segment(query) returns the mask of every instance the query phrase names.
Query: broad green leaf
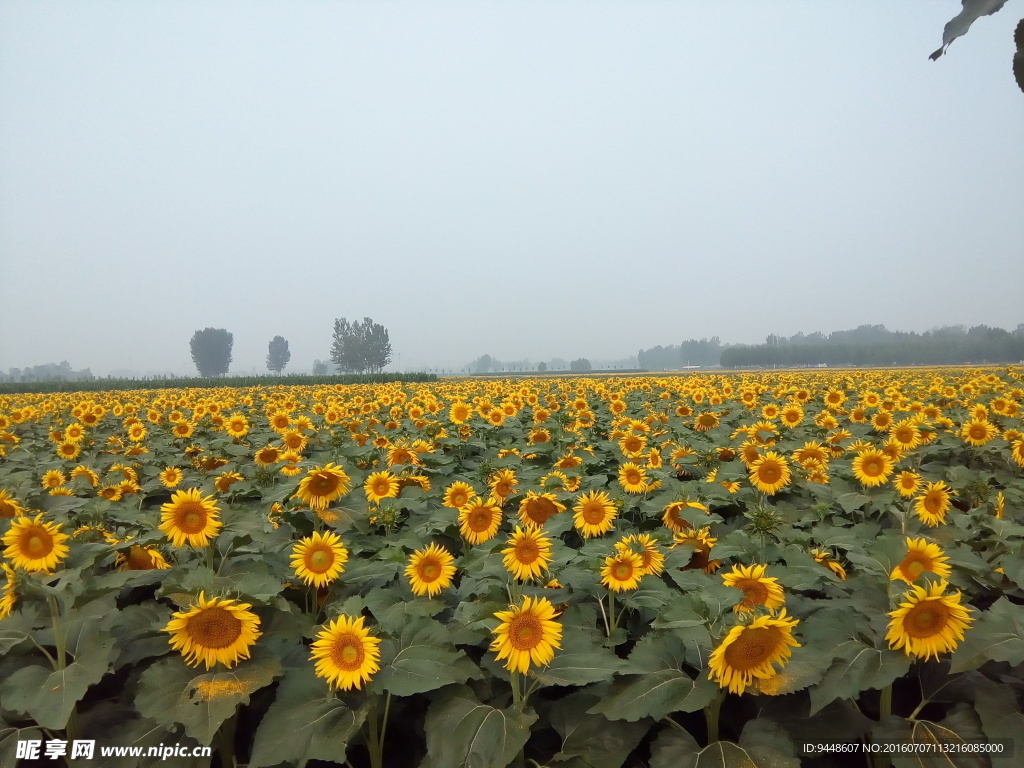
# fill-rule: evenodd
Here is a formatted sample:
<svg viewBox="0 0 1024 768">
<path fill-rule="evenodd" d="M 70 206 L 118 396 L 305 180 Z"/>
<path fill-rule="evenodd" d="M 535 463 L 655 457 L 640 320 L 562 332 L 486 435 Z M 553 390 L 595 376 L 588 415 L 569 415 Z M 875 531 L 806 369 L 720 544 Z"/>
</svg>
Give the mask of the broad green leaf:
<svg viewBox="0 0 1024 768">
<path fill-rule="evenodd" d="M 1005 661 L 1015 665 L 1024 662 L 1024 606 L 1016 605 L 1003 597 L 990 606 L 988 610 L 981 613 L 976 622 L 964 632 L 964 639 L 953 653 L 951 671 L 955 673 L 978 668 L 988 661 Z"/>
<path fill-rule="evenodd" d="M 904 653 L 886 649 L 881 651 L 858 640 L 849 640 L 835 650 L 835 660 L 820 683 L 810 690 L 812 715 L 835 699 L 856 699 L 862 690 L 881 689 L 906 674 L 910 666 L 910 659 Z"/>
<path fill-rule="evenodd" d="M 479 676 L 479 669 L 463 652 L 452 645 L 447 628 L 432 619 L 417 619 L 406 625 L 397 640 L 387 639 L 381 643 L 380 669 L 371 684 L 372 690 L 387 691 L 398 696 L 409 696 L 438 689 L 452 683 L 460 683 Z"/>
<path fill-rule="evenodd" d="M 610 680 L 620 667 L 622 661 L 609 649 L 600 643 L 601 638 L 596 633 L 588 634 L 578 630 L 572 630 L 563 633 L 561 648 L 556 650 L 552 661 L 548 666 L 531 669 L 530 676 L 545 685 L 579 686 L 602 681 Z"/>
<path fill-rule="evenodd" d="M 205 745 L 210 744 L 224 720 L 233 715 L 240 704 L 246 704 L 253 692 L 270 684 L 281 674 L 281 663 L 276 657 L 255 655 L 252 659 L 243 661 L 230 670 L 197 675 L 195 670 L 187 666 L 181 658 L 173 657 L 156 663 L 142 674 L 136 699 L 136 706 L 140 714 L 170 728 L 177 724 L 184 726 L 186 733 Z"/>
<path fill-rule="evenodd" d="M 668 631 L 647 636 L 639 642 L 622 668 L 625 675 L 616 679 L 605 696 L 588 711 L 592 714 L 602 714 L 610 719 L 634 722 L 646 717 L 660 719 L 675 711 L 690 712 L 703 708 L 718 694 L 719 686 L 700 674 L 695 679 L 682 669 L 686 652 L 683 641 Z"/>
<path fill-rule="evenodd" d="M 344 759 L 348 743 L 359 732 L 367 715 L 367 708 L 350 709 L 343 699 L 332 694 L 325 696 L 326 686 L 323 680 L 316 678 L 312 664 L 296 669 L 288 669 L 277 691 L 277 697 L 263 718 L 255 735 L 249 768 L 267 768 L 284 763 L 300 763 L 306 760 L 320 760 L 336 762 Z"/>
<path fill-rule="evenodd" d="M 748 722 L 741 735 L 739 744 L 725 741 L 717 741 L 702 749 L 689 734 L 676 729 L 665 729 L 652 745 L 650 768 L 799 768 L 800 762 L 793 754 L 793 745 L 776 725 L 756 719 Z"/>
<path fill-rule="evenodd" d="M 959 704 L 940 724 L 924 720 L 910 721 L 900 717 L 891 716 L 881 721 L 872 732 L 872 739 L 875 743 L 918 744 L 936 747 L 985 740 L 977 715 L 969 705 Z M 991 765 L 989 758 L 982 754 L 959 753 L 954 756 L 941 750 L 916 752 L 912 755 L 894 755 L 892 761 L 894 768 L 985 768 Z"/>
<path fill-rule="evenodd" d="M 509 764 L 528 740 L 531 726 L 538 718 L 532 711 L 518 711 L 512 708 L 502 710 L 480 702 L 469 688 L 462 686 L 452 686 L 441 693 L 432 703 L 427 714 L 424 727 L 429 761 L 437 768 L 500 768 Z"/>
<path fill-rule="evenodd" d="M 587 714 L 586 709 L 597 700 L 594 695 L 583 692 L 578 692 L 556 702 L 551 717 L 551 724 L 563 739 L 560 751 L 553 760 L 560 763 L 578 757 L 584 764 L 593 768 L 618 768 L 623 765 L 649 729 L 651 723 L 645 720 L 633 723 L 610 721 L 603 716 Z"/>
</svg>

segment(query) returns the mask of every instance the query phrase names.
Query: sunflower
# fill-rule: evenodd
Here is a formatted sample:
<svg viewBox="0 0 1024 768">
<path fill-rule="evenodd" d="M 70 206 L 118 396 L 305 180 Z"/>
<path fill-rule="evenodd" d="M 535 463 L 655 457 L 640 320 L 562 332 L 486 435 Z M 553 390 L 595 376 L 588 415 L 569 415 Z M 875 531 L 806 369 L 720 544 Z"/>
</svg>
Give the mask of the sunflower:
<svg viewBox="0 0 1024 768">
<path fill-rule="evenodd" d="M 281 454 L 280 459 L 281 464 L 280 473 L 288 477 L 293 477 L 302 473 L 302 468 L 298 465 L 302 460 L 301 454 L 288 451 Z"/>
<path fill-rule="evenodd" d="M 647 481 L 646 470 L 631 462 L 626 462 L 620 466 L 619 473 L 619 482 L 623 489 L 628 493 L 635 494 L 644 493 L 647 489 Z"/>
<path fill-rule="evenodd" d="M 455 509 L 460 509 L 468 503 L 471 499 L 477 495 L 473 487 L 468 483 L 461 481 L 456 481 L 449 486 L 445 491 L 442 502 L 443 506 Z"/>
<path fill-rule="evenodd" d="M 1024 467 L 1024 438 L 1015 440 L 1012 444 L 1011 457 L 1018 466 Z"/>
<path fill-rule="evenodd" d="M 723 641 L 712 653 L 709 659 L 709 678 L 718 682 L 720 686 L 738 695 L 754 684 L 754 679 L 767 680 L 778 674 L 773 665 L 782 665 L 792 656 L 791 647 L 800 647 L 793 636 L 792 631 L 799 621 L 788 617 L 784 608 L 777 617 L 765 616 L 757 617 L 749 624 L 733 627 Z"/>
<path fill-rule="evenodd" d="M 228 493 L 232 485 L 236 483 L 244 480 L 244 476 L 237 472 L 229 471 L 220 474 L 215 481 L 215 486 L 220 493 Z"/>
<path fill-rule="evenodd" d="M 122 497 L 122 489 L 117 485 L 110 485 L 102 487 L 98 492 L 98 495 L 111 501 L 119 501 Z"/>
<path fill-rule="evenodd" d="M 765 576 L 767 565 L 759 564 L 749 566 L 735 565 L 730 572 L 722 575 L 725 586 L 735 587 L 743 592 L 744 596 L 740 603 L 733 607 L 735 612 L 752 613 L 758 606 L 763 606 L 773 612 L 777 609 L 784 607 L 785 595 L 776 578 Z"/>
<path fill-rule="evenodd" d="M 839 579 L 846 580 L 847 576 L 846 571 L 841 564 L 833 559 L 831 553 L 818 549 L 814 549 L 811 553 L 815 561 L 831 570 Z"/>
<path fill-rule="evenodd" d="M 963 425 L 960 432 L 960 436 L 963 441 L 973 446 L 979 447 L 984 445 L 989 442 L 997 436 L 998 431 L 994 425 L 985 419 L 974 418 Z"/>
<path fill-rule="evenodd" d="M 451 406 L 449 412 L 449 417 L 452 422 L 456 424 L 462 424 L 467 421 L 472 417 L 473 411 L 472 407 L 464 401 L 455 401 Z"/>
<path fill-rule="evenodd" d="M 908 470 L 902 472 L 894 478 L 893 482 L 901 497 L 911 497 L 917 492 L 920 487 L 921 481 L 921 476 L 917 473 Z"/>
<path fill-rule="evenodd" d="M 479 497 L 473 497 L 459 512 L 460 531 L 461 535 L 474 545 L 481 544 L 493 538 L 497 533 L 502 521 L 502 514 L 500 509 L 493 499 L 484 500 Z"/>
<path fill-rule="evenodd" d="M 493 495 L 502 501 L 514 492 L 516 486 L 518 481 L 514 471 L 509 469 L 502 469 L 493 474 L 488 483 L 492 491 Z"/>
<path fill-rule="evenodd" d="M 707 514 L 711 514 L 705 505 L 698 502 L 688 501 L 683 500 L 670 503 L 665 507 L 662 519 L 664 525 L 674 533 L 681 533 L 685 530 L 693 527 L 688 521 L 681 517 L 681 513 L 686 509 L 690 508 L 703 511 Z"/>
<path fill-rule="evenodd" d="M 435 544 L 431 544 L 424 550 L 416 550 L 410 557 L 405 573 L 409 580 L 414 594 L 418 596 L 427 595 L 431 598 L 450 585 L 455 574 L 454 557 L 443 548 Z"/>
<path fill-rule="evenodd" d="M 959 641 L 964 640 L 964 632 L 973 620 L 965 607 L 960 604 L 961 593 L 945 594 L 948 582 L 942 581 L 925 586 L 913 585 L 905 603 L 901 603 L 899 608 L 889 614 L 891 618 L 886 636 L 891 649 L 903 648 L 907 655 L 929 658 L 933 655 L 938 660 L 938 654 L 955 650 Z"/>
<path fill-rule="evenodd" d="M 606 557 L 604 566 L 601 571 L 602 583 L 612 591 L 619 592 L 637 588 L 644 573 L 643 557 L 627 548 L 617 547 L 613 555 Z"/>
<path fill-rule="evenodd" d="M 348 552 L 342 544 L 341 538 L 335 532 L 327 531 L 326 533 L 314 532 L 311 537 L 303 538 L 293 546 L 291 558 L 291 565 L 296 575 L 306 584 L 320 588 L 332 583 L 343 571 L 348 558 Z"/>
<path fill-rule="evenodd" d="M 497 652 L 497 661 L 506 660 L 506 669 L 527 675 L 531 665 L 545 666 L 553 660 L 555 650 L 561 648 L 562 626 L 555 620 L 556 612 L 551 602 L 545 598 L 534 598 L 526 597 L 522 605 L 510 606 L 508 611 L 499 611 L 493 615 L 502 622 L 494 631 L 496 637 L 489 650 Z"/>
<path fill-rule="evenodd" d="M 250 650 L 260 635 L 258 617 L 248 609 L 252 606 L 232 599 L 215 598 L 207 600 L 203 591 L 198 595 L 198 604 L 186 612 L 176 612 L 164 630 L 172 635 L 169 641 L 172 648 L 181 652 L 187 664 L 194 667 L 204 662 L 207 670 L 220 663 L 230 668 L 241 660 L 250 658 Z"/>
<path fill-rule="evenodd" d="M 42 487 L 47 489 L 59 487 L 65 484 L 66 478 L 64 474 L 58 470 L 48 470 L 43 476 L 41 482 Z"/>
<path fill-rule="evenodd" d="M 245 436 L 249 431 L 250 425 L 247 419 L 242 414 L 233 414 L 227 418 L 224 424 L 224 429 L 232 438 L 239 439 Z"/>
<path fill-rule="evenodd" d="M 186 439 L 192 437 L 194 433 L 194 424 L 186 421 L 178 421 L 172 428 L 172 432 L 175 437 L 181 439 Z"/>
<path fill-rule="evenodd" d="M 562 512 L 567 508 L 558 501 L 556 496 L 551 493 L 539 494 L 533 491 L 528 491 L 526 497 L 521 501 L 518 514 L 521 522 L 528 527 L 541 527 L 554 515 Z"/>
<path fill-rule="evenodd" d="M 325 510 L 330 503 L 349 492 L 349 477 L 341 467 L 329 462 L 326 466 L 312 468 L 301 481 L 295 495 L 303 502 L 313 510 Z"/>
<path fill-rule="evenodd" d="M 515 531 L 510 538 L 507 547 L 501 552 L 504 556 L 503 564 L 517 579 L 524 581 L 539 577 L 547 568 L 551 558 L 551 541 L 540 528 L 527 527 L 525 530 L 517 526 Z"/>
<path fill-rule="evenodd" d="M 211 538 L 217 535 L 222 525 L 218 518 L 219 508 L 212 497 L 204 497 L 198 489 L 176 491 L 172 496 L 171 501 L 162 505 L 161 510 L 162 523 L 159 527 L 172 541 L 175 547 L 183 547 L 187 543 L 194 547 L 206 547 L 210 542 Z"/>
<path fill-rule="evenodd" d="M 276 446 L 268 445 L 256 451 L 254 458 L 255 462 L 262 467 L 268 467 L 281 459 L 282 455 L 282 450 Z"/>
<path fill-rule="evenodd" d="M 942 579 L 948 579 L 951 573 L 951 568 L 948 564 L 948 559 L 938 545 L 926 542 L 924 538 L 915 539 L 906 538 L 907 553 L 903 560 L 893 569 L 890 576 L 890 580 L 902 580 L 912 584 L 918 579 L 923 572 L 934 573 Z"/>
<path fill-rule="evenodd" d="M 615 544 L 616 551 L 627 550 L 639 554 L 641 558 L 642 575 L 660 575 L 664 569 L 664 556 L 661 552 L 656 539 L 651 534 L 631 534 Z"/>
<path fill-rule="evenodd" d="M 171 567 L 161 553 L 156 548 L 132 545 L 127 555 L 119 553 L 116 562 L 123 571 L 150 570 L 165 570 Z"/>
<path fill-rule="evenodd" d="M 700 414 L 694 421 L 693 426 L 695 430 L 702 431 L 709 431 L 715 428 L 719 425 L 719 419 L 718 415 L 712 412 L 706 412 Z"/>
<path fill-rule="evenodd" d="M 0 490 L 0 519 L 10 519 L 22 515 L 25 510 L 7 490 Z"/>
<path fill-rule="evenodd" d="M 804 415 L 804 409 L 796 404 L 785 407 L 780 413 L 781 423 L 788 427 L 796 427 L 803 421 Z"/>
<path fill-rule="evenodd" d="M 922 434 L 916 423 L 911 419 L 905 419 L 894 424 L 890 431 L 890 439 L 895 441 L 901 448 L 903 452 L 908 451 L 918 447 L 922 441 Z"/>
<path fill-rule="evenodd" d="M 66 441 L 58 444 L 56 452 L 59 457 L 66 460 L 72 460 L 77 459 L 81 452 L 81 446 L 77 443 L 69 441 Z"/>
<path fill-rule="evenodd" d="M 710 535 L 710 525 L 698 530 L 685 530 L 679 533 L 675 533 L 673 537 L 673 544 L 669 547 L 673 549 L 679 545 L 689 546 L 692 550 L 691 560 L 681 570 L 703 569 L 705 573 L 712 574 L 721 567 L 721 561 L 717 559 L 710 559 L 710 553 L 718 539 Z"/>
<path fill-rule="evenodd" d="M 5 581 L 0 599 L 0 620 L 6 618 L 13 610 L 16 601 L 15 588 L 15 570 L 5 563 L 0 563 L 0 567 L 5 575 Z"/>
<path fill-rule="evenodd" d="M 852 467 L 855 478 L 863 485 L 867 487 L 877 487 L 886 482 L 894 470 L 894 462 L 891 456 L 884 452 L 873 448 L 866 448 L 859 452 L 852 462 Z"/>
<path fill-rule="evenodd" d="M 786 459 L 773 451 L 768 451 L 750 466 L 750 481 L 757 489 L 766 494 L 774 495 L 791 482 L 791 473 Z"/>
<path fill-rule="evenodd" d="M 69 549 L 65 543 L 71 537 L 60 532 L 58 524 L 43 522 L 41 512 L 33 520 L 26 517 L 17 517 L 11 524 L 10 528 L 0 541 L 5 544 L 4 557 L 12 561 L 13 567 L 32 572 L 50 572 L 68 555 Z"/>
<path fill-rule="evenodd" d="M 380 639 L 370 635 L 369 629 L 363 626 L 364 617 L 353 618 L 341 616 L 322 628 L 312 646 L 311 659 L 316 659 L 315 674 L 327 680 L 328 684 L 347 691 L 353 688 L 358 690 L 380 669 L 379 664 L 380 653 L 379 649 Z"/>
<path fill-rule="evenodd" d="M 574 525 L 585 539 L 602 535 L 612 529 L 617 513 L 616 507 L 607 493 L 602 491 L 592 491 L 581 494 L 574 508 Z"/>
<path fill-rule="evenodd" d="M 368 501 L 377 504 L 384 499 L 397 497 L 400 489 L 400 480 L 388 470 L 373 473 L 368 476 L 364 484 L 364 490 Z"/>
<path fill-rule="evenodd" d="M 946 514 L 951 506 L 951 490 L 942 480 L 934 483 L 927 483 L 923 495 L 916 499 L 914 511 L 922 522 L 931 527 L 935 527 L 945 522 Z"/>
</svg>

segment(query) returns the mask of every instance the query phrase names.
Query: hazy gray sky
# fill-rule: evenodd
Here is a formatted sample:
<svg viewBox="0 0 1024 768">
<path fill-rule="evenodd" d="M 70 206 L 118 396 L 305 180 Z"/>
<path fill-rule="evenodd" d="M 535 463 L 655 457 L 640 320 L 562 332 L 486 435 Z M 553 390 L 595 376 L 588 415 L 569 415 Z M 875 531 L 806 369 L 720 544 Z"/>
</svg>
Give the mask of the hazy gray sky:
<svg viewBox="0 0 1024 768">
<path fill-rule="evenodd" d="M 1011 77 L 1012 31 L 1024 7 L 1018 0 L 979 22 L 936 63 L 928 60 L 959 0 L 789 1 L 506 0 L 375 2 L 0 1 L 0 370 L 66 360 L 75 368 L 193 371 L 187 343 L 196 328 L 223 327 L 234 333 L 234 372 L 263 367 L 270 337 L 289 339 L 294 371 L 328 356 L 334 317 L 372 317 L 387 327 L 403 368 L 460 365 L 486 352 L 501 359 L 620 358 L 647 347 L 716 334 L 725 342 L 760 342 L 768 334 L 837 330 L 869 323 L 918 332 L 943 323 L 1013 327 L 1024 320 L 1024 98 Z"/>
</svg>

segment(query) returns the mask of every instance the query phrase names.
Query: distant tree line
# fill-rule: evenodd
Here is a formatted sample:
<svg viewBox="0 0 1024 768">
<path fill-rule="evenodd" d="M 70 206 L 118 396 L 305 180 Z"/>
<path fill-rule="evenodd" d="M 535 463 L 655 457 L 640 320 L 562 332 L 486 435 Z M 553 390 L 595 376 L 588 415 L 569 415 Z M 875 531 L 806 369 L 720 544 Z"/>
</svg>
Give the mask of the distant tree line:
<svg viewBox="0 0 1024 768">
<path fill-rule="evenodd" d="M 719 366 L 722 347 L 719 337 L 715 336 L 710 339 L 691 339 L 684 341 L 678 345 L 658 346 L 648 350 L 640 350 L 637 356 L 639 368 L 647 370 L 676 370 L 690 366 Z"/>
<path fill-rule="evenodd" d="M 23 368 L 10 368 L 7 374 L 0 372 L 0 382 L 35 382 L 66 381 L 90 381 L 95 378 L 89 368 L 77 371 L 73 370 L 68 361 L 62 361 L 58 364 L 51 363 Z"/>
<path fill-rule="evenodd" d="M 808 335 L 800 333 L 788 338 L 769 334 L 764 345 L 735 345 L 722 349 L 719 363 L 724 367 L 813 366 L 817 365 L 854 366 L 928 365 L 1006 363 L 1024 361 L 1024 324 L 1020 324 L 1013 332 L 982 325 L 967 328 L 963 326 L 947 326 L 922 333 L 890 331 L 881 325 L 863 325 L 854 330 L 832 332 L 829 336 L 818 332 Z"/>
</svg>

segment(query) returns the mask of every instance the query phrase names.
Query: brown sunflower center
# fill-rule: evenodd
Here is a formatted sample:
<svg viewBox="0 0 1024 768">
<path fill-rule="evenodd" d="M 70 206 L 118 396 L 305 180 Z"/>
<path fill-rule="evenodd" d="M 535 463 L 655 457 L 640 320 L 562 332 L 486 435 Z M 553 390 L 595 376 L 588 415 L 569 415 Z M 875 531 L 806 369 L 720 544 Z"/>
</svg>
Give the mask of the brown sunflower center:
<svg viewBox="0 0 1024 768">
<path fill-rule="evenodd" d="M 435 581 L 440 577 L 442 570 L 441 564 L 436 559 L 430 558 L 421 561 L 418 568 L 420 581 L 431 582 Z"/>
<path fill-rule="evenodd" d="M 318 547 L 310 552 L 306 558 L 306 565 L 307 569 L 316 573 L 324 573 L 334 564 L 334 554 L 330 549 L 323 547 Z"/>
<path fill-rule="evenodd" d="M 363 645 L 359 637 L 353 634 L 343 634 L 336 639 L 331 654 L 331 658 L 335 665 L 344 671 L 351 672 L 358 670 L 362 666 L 365 656 Z"/>
<path fill-rule="evenodd" d="M 768 589 L 764 584 L 757 581 L 749 580 L 737 582 L 736 586 L 743 591 L 744 595 L 741 605 L 748 607 L 752 607 L 766 604 L 768 596 Z"/>
<path fill-rule="evenodd" d="M 862 472 L 867 476 L 872 477 L 876 477 L 882 474 L 884 467 L 882 460 L 877 457 L 867 457 L 862 464 Z"/>
<path fill-rule="evenodd" d="M 217 649 L 229 647 L 241 637 L 243 627 L 242 622 L 229 611 L 219 606 L 205 608 L 189 618 L 186 627 L 186 631 L 193 643 L 199 647 Z"/>
<path fill-rule="evenodd" d="M 918 557 L 909 554 L 906 559 L 900 564 L 900 568 L 905 575 L 910 577 L 914 581 L 926 570 L 931 570 L 931 565 L 930 561 L 926 562 Z"/>
<path fill-rule="evenodd" d="M 904 630 L 911 637 L 916 639 L 929 638 L 941 633 L 949 623 L 950 615 L 949 608 L 940 600 L 923 600 L 914 605 L 903 619 Z"/>
<path fill-rule="evenodd" d="M 938 515 L 942 511 L 944 499 L 942 493 L 933 491 L 925 495 L 923 506 L 929 513 Z"/>
<path fill-rule="evenodd" d="M 475 532 L 484 532 L 490 528 L 492 521 L 492 515 L 489 509 L 483 508 L 474 509 L 467 519 L 468 527 Z"/>
<path fill-rule="evenodd" d="M 532 521 L 538 525 L 543 525 L 552 516 L 558 511 L 555 505 L 548 499 L 541 497 L 528 500 L 526 507 L 526 516 Z"/>
<path fill-rule="evenodd" d="M 748 627 L 740 634 L 738 638 L 727 647 L 724 655 L 726 663 L 732 668 L 741 672 L 746 672 L 757 668 L 776 655 L 783 645 L 783 640 L 780 629 L 773 627 Z"/>
<path fill-rule="evenodd" d="M 534 541 L 528 539 L 518 542 L 515 548 L 515 557 L 518 562 L 525 565 L 530 564 L 537 560 L 540 554 L 539 548 Z"/>
<path fill-rule="evenodd" d="M 309 485 L 309 489 L 312 494 L 319 496 L 325 496 L 334 492 L 337 487 L 337 480 L 333 475 L 322 473 L 317 473 L 313 475 Z"/>
<path fill-rule="evenodd" d="M 153 560 L 150 554 L 146 549 L 136 546 L 132 546 L 129 552 L 127 559 L 126 566 L 128 570 L 149 570 L 153 568 Z"/>
<path fill-rule="evenodd" d="M 598 525 L 605 522 L 607 516 L 604 505 L 599 502 L 590 502 L 584 506 L 582 513 L 582 517 L 587 524 L 594 525 Z"/>
<path fill-rule="evenodd" d="M 543 638 L 541 622 L 537 617 L 529 614 L 522 614 L 512 619 L 508 633 L 508 638 L 511 645 L 518 651 L 529 651 L 536 647 Z"/>
<path fill-rule="evenodd" d="M 378 478 L 373 484 L 372 489 L 375 495 L 380 496 L 385 496 L 390 492 L 391 486 L 390 480 L 387 478 Z"/>
<path fill-rule="evenodd" d="M 53 541 L 49 534 L 44 531 L 33 529 L 25 533 L 22 539 L 21 546 L 22 551 L 34 559 L 42 558 L 49 554 L 53 549 Z"/>
<path fill-rule="evenodd" d="M 623 561 L 617 561 L 612 569 L 612 577 L 619 581 L 626 581 L 632 578 L 634 570 L 633 564 Z"/>
<path fill-rule="evenodd" d="M 188 501 L 179 505 L 176 511 L 175 522 L 178 528 L 186 534 L 197 534 L 205 529 L 207 521 L 207 512 L 203 505 L 197 502 Z"/>
<path fill-rule="evenodd" d="M 641 474 L 638 470 L 630 468 L 626 471 L 624 476 L 628 484 L 632 485 L 636 485 L 640 484 L 641 480 Z"/>
<path fill-rule="evenodd" d="M 779 481 L 781 477 L 781 469 L 775 462 L 765 462 L 758 468 L 758 475 L 761 482 L 768 484 L 773 484 Z"/>
<path fill-rule="evenodd" d="M 465 506 L 468 502 L 468 493 L 460 489 L 452 492 L 451 497 L 451 502 L 453 506 L 460 507 Z"/>
<path fill-rule="evenodd" d="M 503 498 L 511 493 L 511 484 L 507 481 L 500 481 L 494 485 L 494 490 L 495 494 Z"/>
</svg>

